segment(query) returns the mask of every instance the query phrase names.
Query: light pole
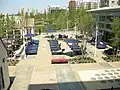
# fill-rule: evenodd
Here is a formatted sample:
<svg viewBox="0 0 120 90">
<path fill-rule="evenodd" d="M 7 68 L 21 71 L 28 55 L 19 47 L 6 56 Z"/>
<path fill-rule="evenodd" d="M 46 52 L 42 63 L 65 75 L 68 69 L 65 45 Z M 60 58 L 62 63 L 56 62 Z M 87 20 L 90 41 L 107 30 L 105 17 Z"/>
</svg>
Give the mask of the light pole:
<svg viewBox="0 0 120 90">
<path fill-rule="evenodd" d="M 68 7 L 65 6 L 66 14 L 66 20 L 67 18 L 66 22 L 67 30 L 66 29 L 67 33 L 69 28 L 68 17 Z"/>
<path fill-rule="evenodd" d="M 96 13 L 96 25 L 95 38 L 95 48 L 94 57 L 98 56 L 96 55 L 97 53 L 96 49 L 97 51 L 97 42 L 98 36 L 97 38 L 98 34 L 97 36 L 98 30 L 98 19 L 99 21 L 98 17 L 99 17 Z"/>
<path fill-rule="evenodd" d="M 77 35 L 76 30 L 77 30 L 76 23 L 76 19 L 75 22 L 75 37 Z"/>
</svg>

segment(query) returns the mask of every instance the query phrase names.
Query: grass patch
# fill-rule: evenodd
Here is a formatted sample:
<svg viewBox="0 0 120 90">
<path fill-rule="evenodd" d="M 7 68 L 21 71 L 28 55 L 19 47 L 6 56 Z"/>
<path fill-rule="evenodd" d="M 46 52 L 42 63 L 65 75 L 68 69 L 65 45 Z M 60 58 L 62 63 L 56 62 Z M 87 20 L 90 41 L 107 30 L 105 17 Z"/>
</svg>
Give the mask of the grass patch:
<svg viewBox="0 0 120 90">
<path fill-rule="evenodd" d="M 103 59 L 104 60 L 108 62 L 115 62 L 120 61 L 120 56 L 110 55 L 106 56 L 108 57 L 102 57 Z"/>
<path fill-rule="evenodd" d="M 96 62 L 93 58 L 87 57 L 81 58 L 83 57 L 80 57 L 78 58 L 69 59 L 69 61 L 67 61 L 71 64 L 75 64 L 86 63 L 96 63 Z"/>
</svg>

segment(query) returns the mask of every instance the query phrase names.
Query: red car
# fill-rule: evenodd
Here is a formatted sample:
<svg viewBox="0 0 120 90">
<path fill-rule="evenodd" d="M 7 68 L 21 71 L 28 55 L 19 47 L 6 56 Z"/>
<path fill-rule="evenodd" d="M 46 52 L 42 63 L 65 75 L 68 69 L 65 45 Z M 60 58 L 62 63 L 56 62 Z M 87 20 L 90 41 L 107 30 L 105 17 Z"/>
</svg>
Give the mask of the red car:
<svg viewBox="0 0 120 90">
<path fill-rule="evenodd" d="M 65 58 L 55 58 L 51 60 L 51 63 L 54 64 L 67 63 L 68 63 L 68 60 Z"/>
</svg>

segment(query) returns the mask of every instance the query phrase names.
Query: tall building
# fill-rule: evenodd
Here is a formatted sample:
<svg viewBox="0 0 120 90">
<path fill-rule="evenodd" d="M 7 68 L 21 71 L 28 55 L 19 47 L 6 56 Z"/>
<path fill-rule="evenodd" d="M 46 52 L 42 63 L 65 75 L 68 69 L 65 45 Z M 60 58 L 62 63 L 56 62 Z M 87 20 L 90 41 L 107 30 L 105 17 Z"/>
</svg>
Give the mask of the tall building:
<svg viewBox="0 0 120 90">
<path fill-rule="evenodd" d="M 75 0 L 70 0 L 69 3 L 69 9 L 70 11 L 76 9 L 76 5 L 77 5 Z"/>
<path fill-rule="evenodd" d="M 4 44 L 3 43 L 2 39 L 0 37 L 0 90 L 8 90 L 8 89 L 10 83 L 8 70 L 7 57 L 7 51 Z"/>
<path fill-rule="evenodd" d="M 120 4 L 120 0 L 100 0 L 100 7 L 110 7 L 119 6 Z"/>
</svg>

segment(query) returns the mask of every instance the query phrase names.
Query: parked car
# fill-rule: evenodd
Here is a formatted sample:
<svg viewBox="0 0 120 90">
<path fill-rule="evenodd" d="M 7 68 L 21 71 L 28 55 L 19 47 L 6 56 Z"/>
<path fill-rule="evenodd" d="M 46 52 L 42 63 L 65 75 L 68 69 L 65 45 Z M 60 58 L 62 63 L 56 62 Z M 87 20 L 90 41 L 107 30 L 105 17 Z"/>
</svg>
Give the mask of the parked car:
<svg viewBox="0 0 120 90">
<path fill-rule="evenodd" d="M 107 47 L 106 44 L 107 43 L 101 42 L 100 41 L 97 45 L 97 48 L 100 49 L 105 49 Z"/>
<path fill-rule="evenodd" d="M 104 49 L 104 54 L 109 55 L 115 55 L 115 51 L 114 50 L 110 48 L 111 49 L 105 50 Z"/>
<path fill-rule="evenodd" d="M 52 59 L 51 62 L 53 64 L 57 64 L 64 63 L 68 63 L 68 60 L 65 58 L 54 58 L 56 59 Z"/>
</svg>

